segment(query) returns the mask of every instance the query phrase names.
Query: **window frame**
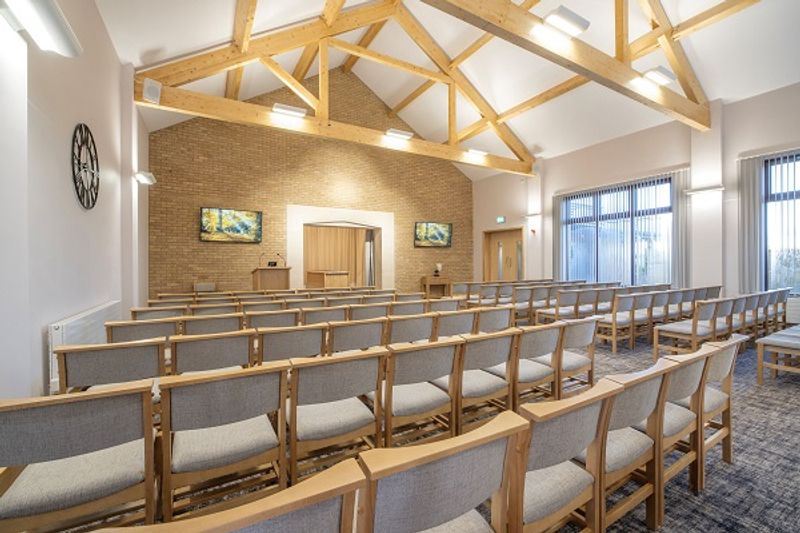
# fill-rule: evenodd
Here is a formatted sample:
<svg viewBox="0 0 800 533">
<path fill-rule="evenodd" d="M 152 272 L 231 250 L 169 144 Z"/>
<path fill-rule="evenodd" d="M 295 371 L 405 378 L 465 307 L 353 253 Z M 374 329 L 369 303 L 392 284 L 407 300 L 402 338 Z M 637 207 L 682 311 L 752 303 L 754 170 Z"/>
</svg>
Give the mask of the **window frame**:
<svg viewBox="0 0 800 533">
<path fill-rule="evenodd" d="M 800 152 L 792 152 L 772 157 L 765 158 L 763 171 L 762 190 L 763 199 L 761 209 L 761 218 L 763 225 L 761 259 L 763 262 L 763 282 L 765 290 L 770 290 L 770 272 L 768 235 L 769 219 L 767 212 L 770 204 L 785 201 L 800 201 L 800 178 L 796 182 L 795 189 L 790 191 L 778 192 L 772 192 L 771 187 L 771 170 L 783 164 L 793 163 L 800 166 Z"/>
</svg>

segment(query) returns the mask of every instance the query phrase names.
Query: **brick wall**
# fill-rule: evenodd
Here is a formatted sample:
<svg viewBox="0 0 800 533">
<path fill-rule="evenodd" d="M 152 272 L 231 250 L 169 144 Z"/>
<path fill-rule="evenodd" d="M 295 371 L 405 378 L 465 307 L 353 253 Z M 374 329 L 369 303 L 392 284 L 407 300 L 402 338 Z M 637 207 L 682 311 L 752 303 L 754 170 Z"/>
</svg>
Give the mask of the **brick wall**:
<svg viewBox="0 0 800 533">
<path fill-rule="evenodd" d="M 149 282 L 151 298 L 156 292 L 189 290 L 194 280 L 214 280 L 224 289 L 249 289 L 251 271 L 264 251 L 271 259 L 276 252 L 286 253 L 286 204 L 292 204 L 394 212 L 395 220 L 396 287 L 404 291 L 418 290 L 420 276 L 431 273 L 436 262 L 444 263 L 444 272 L 456 280 L 472 278 L 472 188 L 469 180 L 449 162 L 339 141 L 304 136 L 268 129 L 198 118 L 150 133 L 150 168 L 159 181 L 149 192 Z M 411 130 L 401 119 L 388 117 L 386 106 L 355 75 L 331 70 L 331 119 L 383 130 L 393 127 Z M 221 207 L 263 211 L 263 239 L 261 244 L 239 244 L 200 242 L 199 237 L 200 207 Z M 414 221 L 453 222 L 452 248 L 442 249 L 413 248 Z M 301 107 L 301 101 L 286 88 L 254 98 L 254 102 L 270 106 L 276 101 Z M 306 80 L 307 87 L 316 94 L 316 77 Z M 303 265 L 290 265 L 299 270 Z"/>
</svg>

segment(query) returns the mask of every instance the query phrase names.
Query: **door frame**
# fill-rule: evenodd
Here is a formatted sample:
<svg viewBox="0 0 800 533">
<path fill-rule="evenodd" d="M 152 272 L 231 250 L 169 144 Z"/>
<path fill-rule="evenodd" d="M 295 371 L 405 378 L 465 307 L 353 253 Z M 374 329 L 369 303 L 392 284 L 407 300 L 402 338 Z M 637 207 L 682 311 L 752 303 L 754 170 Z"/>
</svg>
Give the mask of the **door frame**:
<svg viewBox="0 0 800 533">
<path fill-rule="evenodd" d="M 525 226 L 511 226 L 504 228 L 497 228 L 483 231 L 482 264 L 482 279 L 484 282 L 493 281 L 501 281 L 487 279 L 490 271 L 491 249 L 489 245 L 492 234 L 513 231 L 518 231 L 522 245 L 522 278 L 524 279 L 526 271 L 526 251 Z"/>
</svg>

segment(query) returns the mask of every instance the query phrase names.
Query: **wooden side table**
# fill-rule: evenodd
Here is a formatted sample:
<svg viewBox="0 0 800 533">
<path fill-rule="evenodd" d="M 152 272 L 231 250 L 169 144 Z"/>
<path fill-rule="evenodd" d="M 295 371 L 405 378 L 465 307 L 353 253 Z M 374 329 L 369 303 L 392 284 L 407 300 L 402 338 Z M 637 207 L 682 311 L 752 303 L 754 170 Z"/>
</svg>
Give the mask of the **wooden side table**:
<svg viewBox="0 0 800 533">
<path fill-rule="evenodd" d="M 422 276 L 421 281 L 421 289 L 425 294 L 426 299 L 449 297 L 451 293 L 452 284 L 449 278 L 441 276 Z"/>
</svg>

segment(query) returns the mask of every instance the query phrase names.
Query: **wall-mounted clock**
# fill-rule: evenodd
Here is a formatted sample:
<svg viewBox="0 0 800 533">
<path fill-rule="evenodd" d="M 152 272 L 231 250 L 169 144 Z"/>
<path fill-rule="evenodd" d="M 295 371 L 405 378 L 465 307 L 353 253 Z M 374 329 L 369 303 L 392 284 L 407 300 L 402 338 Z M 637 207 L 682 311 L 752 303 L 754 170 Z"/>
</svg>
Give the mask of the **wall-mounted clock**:
<svg viewBox="0 0 800 533">
<path fill-rule="evenodd" d="M 92 209 L 95 205 L 98 197 L 100 180 L 100 173 L 97 149 L 91 132 L 87 124 L 79 123 L 74 130 L 72 142 L 72 167 L 73 183 L 79 203 L 86 209 Z"/>
</svg>

